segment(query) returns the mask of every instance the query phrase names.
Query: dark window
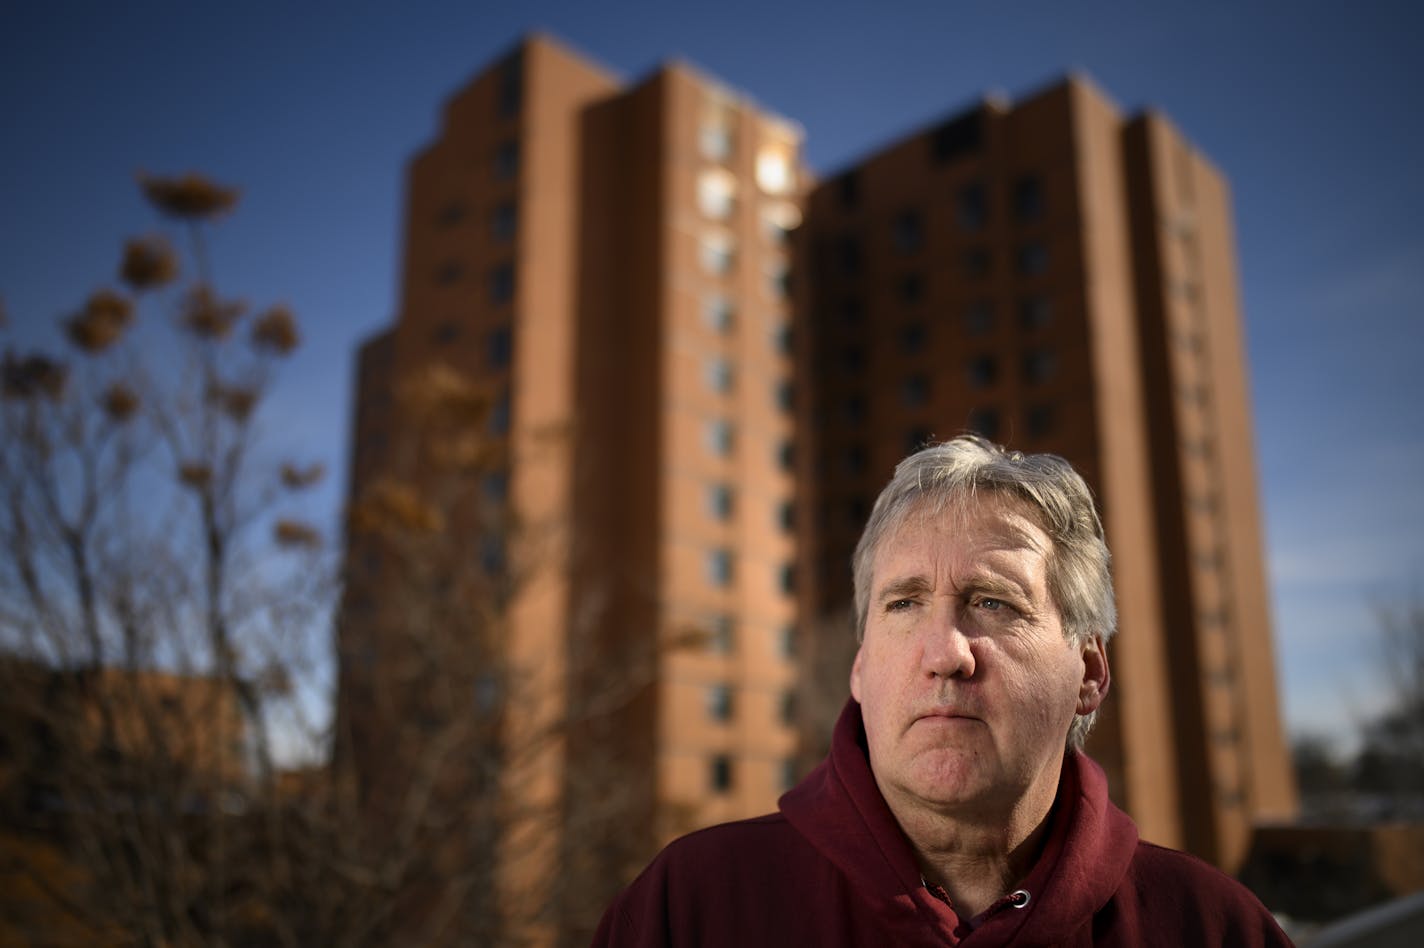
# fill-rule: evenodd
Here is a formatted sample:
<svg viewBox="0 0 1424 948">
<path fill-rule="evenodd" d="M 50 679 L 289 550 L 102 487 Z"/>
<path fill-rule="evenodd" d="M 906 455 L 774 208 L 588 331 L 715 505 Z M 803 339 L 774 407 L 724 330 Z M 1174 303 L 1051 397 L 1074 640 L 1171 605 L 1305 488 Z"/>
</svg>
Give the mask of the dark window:
<svg viewBox="0 0 1424 948">
<path fill-rule="evenodd" d="M 990 440 L 996 440 L 999 436 L 1000 422 L 997 410 L 990 408 L 979 408 L 970 413 L 969 426 L 971 430 Z"/>
<path fill-rule="evenodd" d="M 1025 276 L 1033 276 L 1042 274 L 1047 270 L 1049 262 L 1048 250 L 1044 244 L 1036 241 L 1022 244 L 1018 249 L 1016 256 L 1016 264 L 1018 272 Z"/>
<path fill-rule="evenodd" d="M 918 322 L 905 324 L 900 331 L 899 338 L 901 351 L 907 355 L 914 355 L 920 353 L 925 347 L 927 343 L 927 329 L 924 323 Z"/>
<path fill-rule="evenodd" d="M 516 205 L 512 202 L 504 202 L 495 207 L 491 216 L 491 232 L 494 239 L 501 242 L 510 240 L 515 236 L 516 228 Z"/>
<path fill-rule="evenodd" d="M 712 617 L 709 623 L 708 648 L 716 654 L 731 654 L 735 641 L 735 620 L 729 615 L 722 614 Z"/>
<path fill-rule="evenodd" d="M 436 225 L 441 228 L 451 227 L 463 220 L 467 212 L 465 205 L 461 201 L 453 200 L 444 205 L 436 215 Z"/>
<path fill-rule="evenodd" d="M 719 295 L 712 295 L 703 300 L 703 313 L 704 321 L 711 330 L 721 333 L 728 332 L 732 327 L 734 319 L 734 308 L 732 302 L 726 297 Z"/>
<path fill-rule="evenodd" d="M 860 244 L 857 238 L 853 236 L 843 236 L 836 241 L 836 266 L 839 273 L 846 276 L 853 276 L 859 274 L 861 267 L 861 251 Z"/>
<path fill-rule="evenodd" d="M 898 254 L 907 255 L 917 253 L 922 249 L 924 242 L 924 231 L 922 215 L 918 210 L 908 209 L 902 211 L 895 216 L 892 227 L 892 236 L 894 249 Z"/>
<path fill-rule="evenodd" d="M 777 451 L 777 457 L 779 465 L 783 470 L 789 471 L 794 468 L 795 458 L 795 452 L 794 441 L 787 439 L 780 442 Z"/>
<path fill-rule="evenodd" d="M 1031 406 L 1027 410 L 1025 416 L 1025 425 L 1029 438 L 1040 438 L 1050 433 L 1054 426 L 1054 413 L 1051 405 L 1040 404 Z"/>
<path fill-rule="evenodd" d="M 498 435 L 503 435 L 508 433 L 510 425 L 511 407 L 510 393 L 507 390 L 501 393 L 491 409 L 488 422 L 491 433 Z"/>
<path fill-rule="evenodd" d="M 1026 330 L 1033 330 L 1046 327 L 1052 323 L 1052 307 L 1050 301 L 1046 298 L 1039 295 L 1022 299 L 1019 303 L 1019 319 L 1021 327 Z"/>
<path fill-rule="evenodd" d="M 865 319 L 865 308 L 863 303 L 859 298 L 846 298 L 842 303 L 840 311 L 842 322 L 848 326 L 857 326 L 863 323 Z"/>
<path fill-rule="evenodd" d="M 730 551 L 719 549 L 707 552 L 705 564 L 708 582 L 712 585 L 722 587 L 729 585 L 732 581 L 734 568 L 732 555 Z"/>
<path fill-rule="evenodd" d="M 985 300 L 976 300 L 969 305 L 964 312 L 964 331 L 966 335 L 977 336 L 986 334 L 992 330 L 994 322 L 994 308 L 992 302 Z"/>
<path fill-rule="evenodd" d="M 789 532 L 793 530 L 795 526 L 795 506 L 793 502 L 788 500 L 780 503 L 778 507 L 778 521 L 781 528 L 785 531 Z"/>
<path fill-rule="evenodd" d="M 1058 363 L 1056 353 L 1048 349 L 1036 349 L 1025 354 L 1023 360 L 1023 376 L 1027 382 L 1036 384 L 1044 382 L 1051 378 L 1056 372 Z"/>
<path fill-rule="evenodd" d="M 492 471 L 484 474 L 481 480 L 483 493 L 488 500 L 495 503 L 501 503 L 506 500 L 508 491 L 508 474 L 503 471 Z"/>
<path fill-rule="evenodd" d="M 493 162 L 494 175 L 497 180 L 511 180 L 518 174 L 520 157 L 519 156 L 519 143 L 515 140 L 509 140 L 499 144 L 496 149 Z"/>
<path fill-rule="evenodd" d="M 844 462 L 847 473 L 853 476 L 859 476 L 864 473 L 867 465 L 867 453 L 865 447 L 859 444 L 855 444 L 847 447 L 844 454 Z"/>
<path fill-rule="evenodd" d="M 948 120 L 933 131 L 930 139 L 932 160 L 937 163 L 946 163 L 977 150 L 981 146 L 983 134 L 983 111 L 979 108 L 968 113 Z"/>
<path fill-rule="evenodd" d="M 981 355 L 970 360 L 967 364 L 968 383 L 972 389 L 981 389 L 989 387 L 997 380 L 997 363 L 994 357 L 990 355 Z"/>
<path fill-rule="evenodd" d="M 847 500 L 845 510 L 848 525 L 856 530 L 863 527 L 868 517 L 869 507 L 867 500 L 861 496 L 853 496 Z"/>
<path fill-rule="evenodd" d="M 782 565 L 779 571 L 779 584 L 782 592 L 788 595 L 794 594 L 796 586 L 796 571 L 794 563 L 787 563 Z"/>
<path fill-rule="evenodd" d="M 982 247 L 975 247 L 964 250 L 961 256 L 961 264 L 964 275 L 968 278 L 976 279 L 985 277 L 989 273 L 991 266 L 991 258 L 988 250 Z"/>
<path fill-rule="evenodd" d="M 979 182 L 972 182 L 961 187 L 957 195 L 956 206 L 956 217 L 959 228 L 963 231 L 973 233 L 981 231 L 987 223 L 988 209 L 985 187 Z"/>
<path fill-rule="evenodd" d="M 779 704 L 779 715 L 781 722 L 787 725 L 793 725 L 797 718 L 797 696 L 795 691 L 791 690 L 782 691 Z"/>
<path fill-rule="evenodd" d="M 795 406 L 795 389 L 793 383 L 789 380 L 782 380 L 775 385 L 775 403 L 781 411 L 791 412 Z"/>
<path fill-rule="evenodd" d="M 792 355 L 794 346 L 794 331 L 791 325 L 784 324 L 774 329 L 773 346 L 780 355 Z"/>
<path fill-rule="evenodd" d="M 864 349 L 858 346 L 847 346 L 842 349 L 841 360 L 842 367 L 847 373 L 858 374 L 864 371 L 866 362 Z"/>
<path fill-rule="evenodd" d="M 1044 215 L 1045 203 L 1041 180 L 1036 175 L 1023 175 L 1016 180 L 1013 190 L 1013 205 L 1015 217 L 1022 222 L 1037 221 Z"/>
<path fill-rule="evenodd" d="M 930 389 L 929 379 L 923 375 L 914 375 L 905 379 L 902 385 L 902 401 L 906 407 L 914 408 L 923 406 L 928 400 Z"/>
<path fill-rule="evenodd" d="M 512 338 L 510 326 L 501 326 L 493 329 L 487 334 L 487 359 L 490 367 L 494 369 L 506 368 L 510 364 L 512 353 Z"/>
<path fill-rule="evenodd" d="M 512 265 L 504 264 L 493 269 L 490 274 L 489 283 L 490 298 L 492 303 L 501 304 L 509 302 L 513 299 L 515 291 L 515 274 Z"/>
<path fill-rule="evenodd" d="M 734 706 L 732 689 L 726 685 L 719 684 L 709 687 L 707 691 L 707 708 L 708 716 L 713 720 L 719 722 L 726 722 L 732 719 Z"/>
<path fill-rule="evenodd" d="M 733 767 L 731 758 L 727 755 L 719 754 L 711 758 L 709 770 L 709 781 L 712 790 L 717 793 L 724 793 L 732 788 L 733 778 Z"/>
<path fill-rule="evenodd" d="M 463 274 L 463 267 L 458 261 L 446 261 L 439 266 L 435 275 L 436 283 L 442 285 L 449 285 L 458 281 Z"/>
<path fill-rule="evenodd" d="M 916 273 L 903 275 L 898 284 L 898 294 L 901 301 L 908 304 L 916 303 L 922 299 L 924 291 L 924 282 L 922 276 Z"/>
<path fill-rule="evenodd" d="M 481 537 L 480 550 L 481 564 L 486 573 L 493 574 L 501 572 L 505 564 L 505 548 L 502 534 L 486 534 Z"/>
<path fill-rule="evenodd" d="M 781 761 L 779 789 L 783 792 L 789 791 L 796 786 L 799 778 L 799 769 L 795 758 L 786 758 Z"/>
<path fill-rule="evenodd" d="M 735 505 L 735 495 L 733 490 L 725 485 L 717 484 L 709 487 L 707 495 L 707 502 L 709 514 L 715 519 L 726 520 L 732 517 Z"/>
<path fill-rule="evenodd" d="M 458 325 L 450 321 L 446 321 L 439 324 L 433 332 L 432 337 L 433 341 L 438 344 L 445 345 L 453 342 L 458 338 L 460 333 Z"/>
<path fill-rule="evenodd" d="M 708 423 L 706 430 L 706 443 L 709 450 L 713 455 L 723 457 L 730 455 L 734 447 L 735 431 L 731 423 L 724 420 L 714 420 Z"/>
<path fill-rule="evenodd" d="M 846 394 L 842 404 L 843 415 L 847 423 L 858 424 L 865 419 L 867 408 L 865 394 L 858 392 Z"/>
<path fill-rule="evenodd" d="M 777 639 L 777 651 L 783 658 L 792 658 L 796 653 L 796 630 L 794 625 L 788 624 L 779 628 Z"/>
</svg>

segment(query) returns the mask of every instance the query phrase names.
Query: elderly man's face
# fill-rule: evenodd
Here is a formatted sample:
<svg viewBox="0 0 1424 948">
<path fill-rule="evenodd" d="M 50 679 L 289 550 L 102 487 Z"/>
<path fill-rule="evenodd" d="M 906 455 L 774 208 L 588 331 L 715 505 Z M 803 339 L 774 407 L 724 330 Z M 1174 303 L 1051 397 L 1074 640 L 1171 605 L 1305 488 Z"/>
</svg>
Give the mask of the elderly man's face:
<svg viewBox="0 0 1424 948">
<path fill-rule="evenodd" d="M 1056 787 L 1067 731 L 1075 715 L 1096 709 L 1106 691 L 1109 669 L 1099 639 L 1078 646 L 1065 639 L 1059 610 L 1049 594 L 1046 567 L 1053 543 L 1018 501 L 987 497 L 933 520 L 912 515 L 881 546 L 874 561 L 864 639 L 853 666 L 850 690 L 862 706 L 872 769 L 886 802 L 996 818 L 1031 792 L 1051 794 Z"/>
</svg>

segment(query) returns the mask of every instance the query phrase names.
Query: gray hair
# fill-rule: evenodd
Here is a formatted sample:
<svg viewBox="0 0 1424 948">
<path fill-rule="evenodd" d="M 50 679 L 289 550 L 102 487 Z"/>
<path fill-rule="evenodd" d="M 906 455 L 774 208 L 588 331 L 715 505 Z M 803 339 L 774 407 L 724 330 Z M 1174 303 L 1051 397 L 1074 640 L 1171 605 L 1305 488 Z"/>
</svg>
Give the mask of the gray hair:
<svg viewBox="0 0 1424 948">
<path fill-rule="evenodd" d="M 930 445 L 902 460 L 877 499 L 853 556 L 856 635 L 862 639 L 867 619 L 873 564 L 880 547 L 914 512 L 937 513 L 952 504 L 963 503 L 982 491 L 1023 502 L 1054 543 L 1047 564 L 1047 583 L 1069 640 L 1079 645 L 1097 634 L 1106 643 L 1116 630 L 1116 614 L 1108 548 L 1091 492 L 1080 475 L 1061 456 L 1011 452 L 978 436 L 964 435 L 943 443 Z M 1097 716 L 1095 712 L 1075 718 L 1067 736 L 1068 747 L 1081 747 Z"/>
</svg>

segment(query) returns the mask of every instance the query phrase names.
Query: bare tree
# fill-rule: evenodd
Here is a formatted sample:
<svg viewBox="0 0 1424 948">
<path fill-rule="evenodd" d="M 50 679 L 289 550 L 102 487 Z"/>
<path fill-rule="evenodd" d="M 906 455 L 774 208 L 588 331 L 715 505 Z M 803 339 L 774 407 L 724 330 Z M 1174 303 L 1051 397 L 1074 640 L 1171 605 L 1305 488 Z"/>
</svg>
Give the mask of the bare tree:
<svg viewBox="0 0 1424 948">
<path fill-rule="evenodd" d="M 1388 699 L 1384 710 L 1363 725 L 1363 745 L 1355 762 L 1355 785 L 1381 803 L 1386 816 L 1416 818 L 1424 817 L 1424 602 L 1417 595 L 1401 602 L 1376 607 L 1379 650 L 1377 664 L 1381 687 Z"/>
</svg>

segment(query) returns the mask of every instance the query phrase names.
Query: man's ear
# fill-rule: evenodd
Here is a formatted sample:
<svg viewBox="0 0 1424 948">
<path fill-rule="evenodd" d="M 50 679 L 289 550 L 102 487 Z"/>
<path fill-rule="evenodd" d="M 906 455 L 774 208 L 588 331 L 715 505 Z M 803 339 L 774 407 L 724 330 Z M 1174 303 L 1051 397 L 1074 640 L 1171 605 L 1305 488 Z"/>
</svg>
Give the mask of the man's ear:
<svg viewBox="0 0 1424 948">
<path fill-rule="evenodd" d="M 850 689 L 852 696 L 857 702 L 861 702 L 861 679 L 862 659 L 864 648 L 863 644 L 857 651 L 850 673 Z"/>
<path fill-rule="evenodd" d="M 1092 713 L 1101 705 L 1109 690 L 1111 675 L 1105 645 L 1100 635 L 1094 635 L 1082 645 L 1082 654 L 1084 665 L 1083 679 L 1080 685 L 1076 714 L 1081 715 Z"/>
</svg>

